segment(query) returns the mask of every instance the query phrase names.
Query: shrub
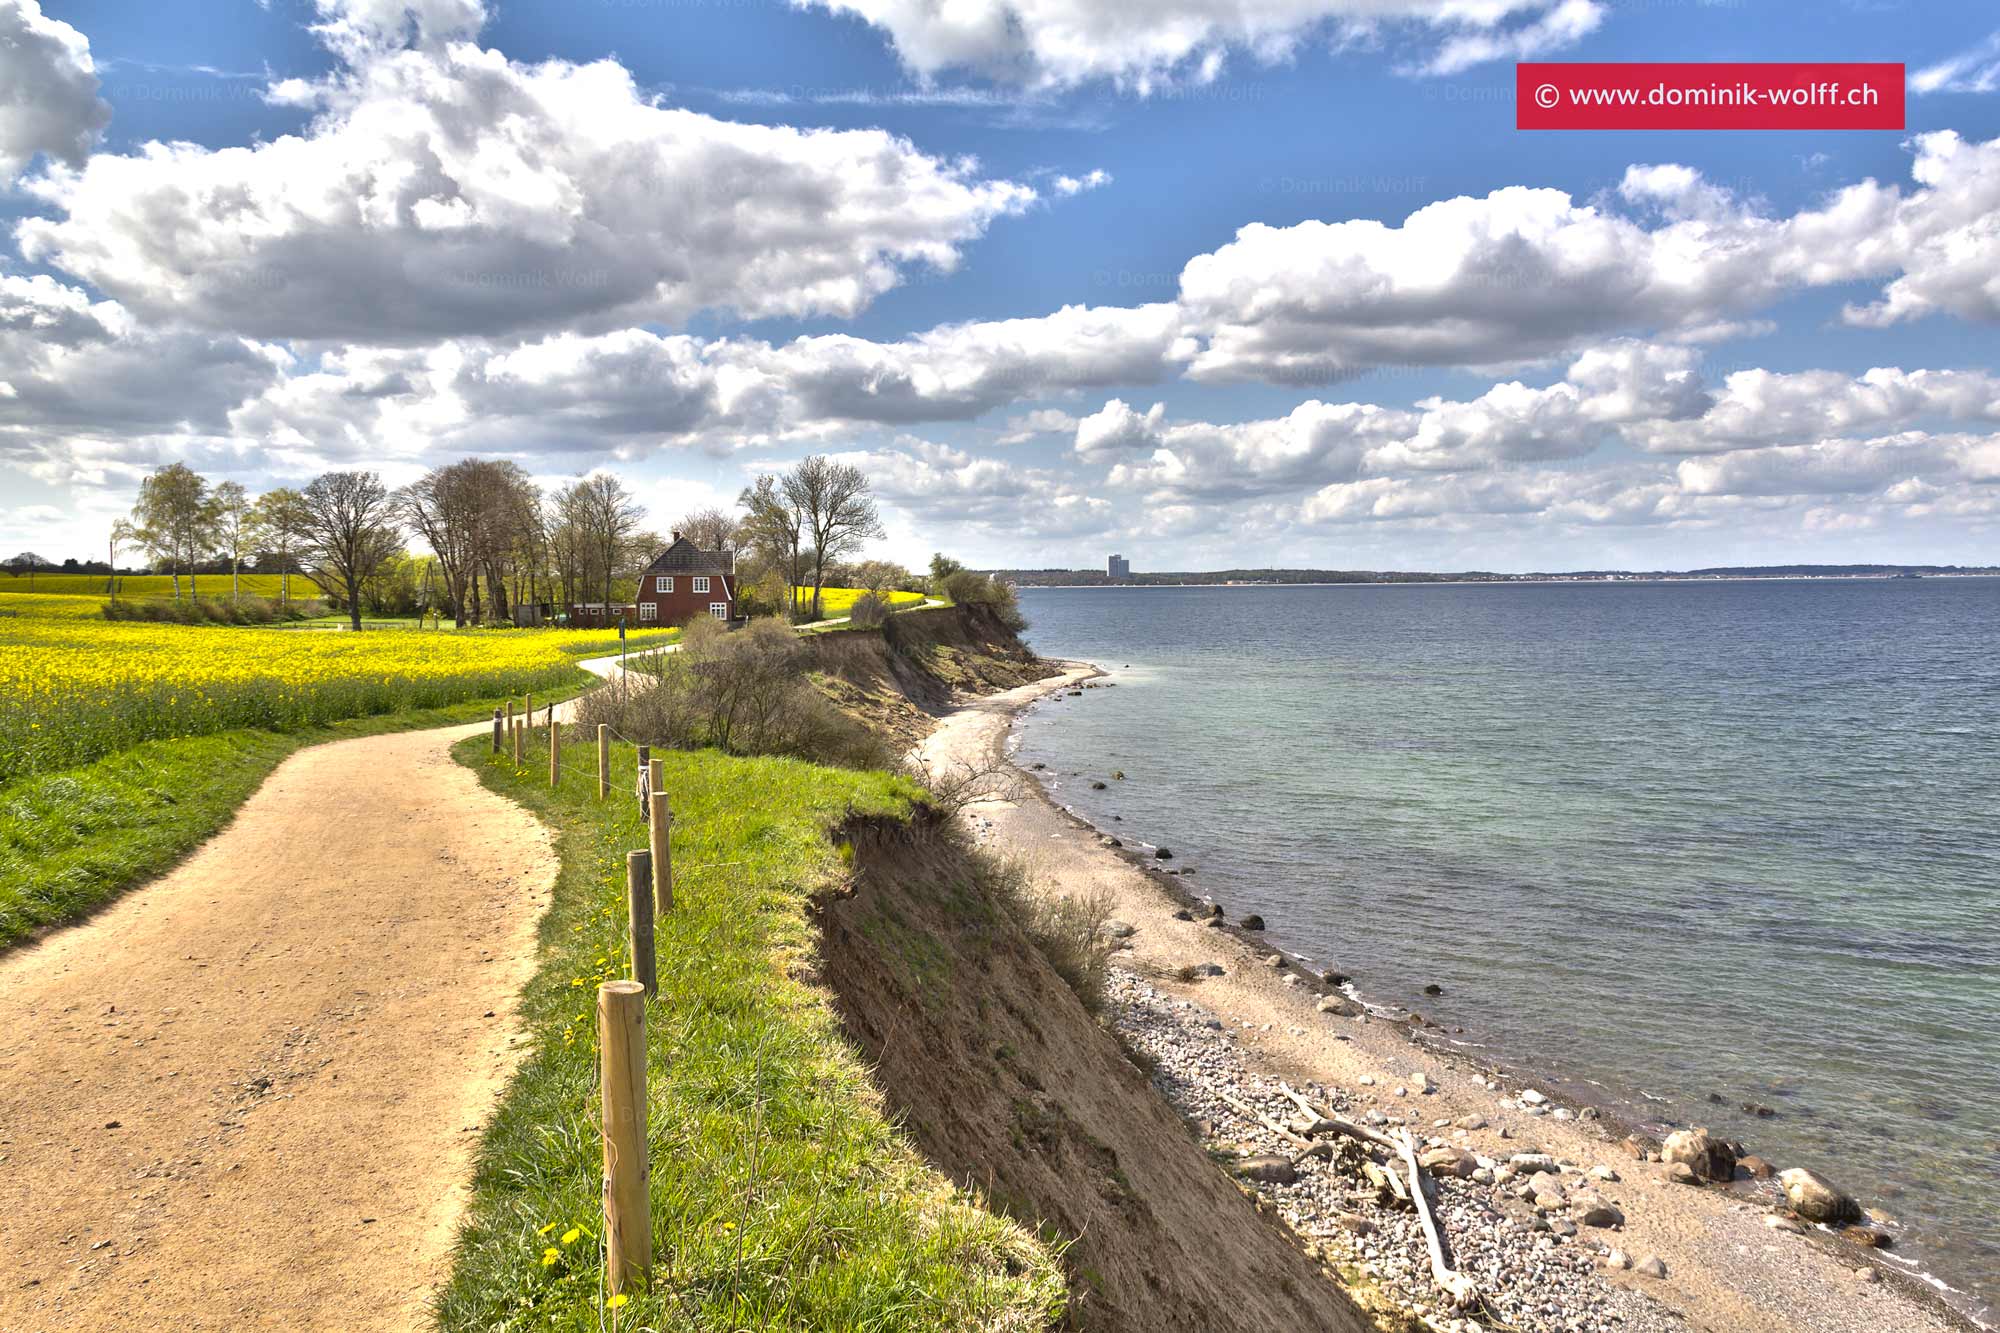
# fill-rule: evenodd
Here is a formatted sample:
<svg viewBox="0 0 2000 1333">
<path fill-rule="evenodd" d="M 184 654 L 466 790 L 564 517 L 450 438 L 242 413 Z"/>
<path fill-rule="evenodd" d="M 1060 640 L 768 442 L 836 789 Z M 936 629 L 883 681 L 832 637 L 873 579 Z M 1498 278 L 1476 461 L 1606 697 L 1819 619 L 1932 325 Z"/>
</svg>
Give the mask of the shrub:
<svg viewBox="0 0 2000 1333">
<path fill-rule="evenodd" d="M 861 629 L 873 629 L 881 627 L 887 620 L 890 613 L 890 607 L 886 599 L 870 591 L 857 599 L 850 609 L 850 626 Z"/>
<path fill-rule="evenodd" d="M 997 900 L 1003 903 L 1059 974 L 1093 1014 L 1103 1011 L 1112 945 L 1103 929 L 1111 918 L 1111 898 L 1100 889 L 1065 895 L 1038 886 L 1024 864 L 987 857 L 987 883 Z"/>
<path fill-rule="evenodd" d="M 192 598 L 181 600 L 148 599 L 144 600 L 117 599 L 104 603 L 103 614 L 106 620 L 193 625 L 264 625 L 305 619 L 321 613 L 322 607 L 316 602 L 297 600 L 282 604 L 275 599 L 254 596 L 238 599 Z"/>
<path fill-rule="evenodd" d="M 1019 610 L 1017 597 L 1013 587 L 989 575 L 966 570 L 956 570 L 939 579 L 943 595 L 959 605 L 988 607 L 1008 628 L 1018 632 L 1026 627 L 1026 620 Z"/>
<path fill-rule="evenodd" d="M 754 620 L 747 628 L 732 633 L 714 620 L 698 619 L 686 627 L 679 652 L 655 655 L 639 664 L 642 682 L 637 688 L 599 690 L 579 703 L 579 719 L 587 728 L 603 721 L 628 740 L 672 749 L 716 748 L 742 755 L 783 755 L 854 768 L 888 768 L 895 760 L 888 742 L 835 708 L 807 679 L 811 650 L 777 619 Z"/>
</svg>

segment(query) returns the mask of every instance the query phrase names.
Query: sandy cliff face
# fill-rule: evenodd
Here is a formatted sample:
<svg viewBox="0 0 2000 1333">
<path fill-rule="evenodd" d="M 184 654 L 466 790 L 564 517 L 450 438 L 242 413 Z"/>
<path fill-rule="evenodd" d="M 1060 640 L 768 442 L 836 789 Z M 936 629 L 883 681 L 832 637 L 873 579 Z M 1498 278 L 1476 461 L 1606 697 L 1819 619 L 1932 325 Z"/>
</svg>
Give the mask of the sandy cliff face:
<svg viewBox="0 0 2000 1333">
<path fill-rule="evenodd" d="M 1066 1243 L 1076 1325 L 1090 1330 L 1358 1330 L 1371 1326 L 1333 1281 L 1202 1150 L 1179 1118 L 998 902 L 986 869 L 953 840 L 899 825 L 853 829 L 855 890 L 823 907 L 823 975 L 853 1036 L 877 1067 L 877 1082 L 921 1149 L 944 1170 L 1003 1210 Z"/>
<path fill-rule="evenodd" d="M 996 691 L 1011 689 L 1057 673 L 1056 665 L 1039 660 L 993 613 L 979 606 L 931 608 L 897 614 L 879 631 L 843 630 L 809 636 L 817 684 L 841 709 L 906 746 L 914 744 L 935 726 L 938 715 L 960 702 Z"/>
</svg>

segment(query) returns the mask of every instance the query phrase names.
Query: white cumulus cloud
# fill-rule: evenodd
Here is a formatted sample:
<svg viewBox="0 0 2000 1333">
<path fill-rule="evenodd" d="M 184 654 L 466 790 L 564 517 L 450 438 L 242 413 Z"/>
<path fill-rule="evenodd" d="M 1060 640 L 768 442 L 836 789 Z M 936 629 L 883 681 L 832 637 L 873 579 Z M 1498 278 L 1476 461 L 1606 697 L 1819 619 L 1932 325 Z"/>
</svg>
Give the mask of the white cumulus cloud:
<svg viewBox="0 0 2000 1333">
<path fill-rule="evenodd" d="M 86 38 L 71 25 L 45 16 L 36 0 L 0 0 L 0 184 L 24 170 L 38 153 L 74 166 L 84 159 L 111 118 L 111 109 L 98 95 L 99 83 Z"/>
</svg>

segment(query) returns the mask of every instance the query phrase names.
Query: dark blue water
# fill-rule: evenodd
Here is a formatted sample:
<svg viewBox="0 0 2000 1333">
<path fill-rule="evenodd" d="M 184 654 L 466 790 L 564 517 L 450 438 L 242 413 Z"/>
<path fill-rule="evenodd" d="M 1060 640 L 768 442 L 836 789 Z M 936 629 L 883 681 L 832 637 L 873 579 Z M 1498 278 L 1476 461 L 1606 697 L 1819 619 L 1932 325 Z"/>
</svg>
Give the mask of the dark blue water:
<svg viewBox="0 0 2000 1333">
<path fill-rule="evenodd" d="M 1492 1057 L 1596 1088 L 1617 1110 L 1652 1123 L 1700 1123 L 1744 1140 L 1780 1165 L 1809 1164 L 1900 1220 L 1898 1255 L 1952 1281 L 1976 1310 L 2000 1298 L 2000 1216 L 1989 1204 L 2000 1169 L 2000 579 L 1918 581 L 1022 590 L 1037 650 L 1105 665 L 1118 686 L 1040 707 L 1021 723 L 1021 752 L 1059 773 L 1057 797 L 1087 817 L 1172 849 L 1205 894 L 1270 921 L 1275 942 L 1356 976 L 1364 995 L 1464 1029 Z"/>
</svg>

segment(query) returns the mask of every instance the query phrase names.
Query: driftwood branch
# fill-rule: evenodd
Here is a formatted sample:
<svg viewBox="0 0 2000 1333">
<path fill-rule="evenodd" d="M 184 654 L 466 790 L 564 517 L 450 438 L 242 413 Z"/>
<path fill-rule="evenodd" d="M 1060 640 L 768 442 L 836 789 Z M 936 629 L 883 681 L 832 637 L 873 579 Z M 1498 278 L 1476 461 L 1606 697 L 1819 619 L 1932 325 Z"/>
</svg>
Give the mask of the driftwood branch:
<svg viewBox="0 0 2000 1333">
<path fill-rule="evenodd" d="M 1401 1151 L 1399 1143 L 1388 1136 L 1335 1114 L 1328 1108 L 1314 1104 L 1287 1085 L 1280 1083 L 1280 1091 L 1305 1113 L 1331 1126 L 1336 1132 L 1393 1153 Z"/>
<path fill-rule="evenodd" d="M 1228 1094 L 1218 1091 L 1218 1096 L 1241 1114 L 1260 1123 L 1266 1128 L 1300 1149 L 1312 1147 L 1310 1141 L 1294 1133 L 1273 1119 L 1258 1111 L 1253 1107 Z"/>
<path fill-rule="evenodd" d="M 1414 1141 L 1406 1129 L 1397 1135 L 1397 1144 L 1400 1155 L 1408 1170 L 1411 1196 L 1426 1237 L 1433 1277 L 1439 1286 L 1447 1292 L 1459 1308 L 1469 1307 L 1477 1301 L 1479 1296 L 1476 1284 L 1467 1276 L 1452 1269 L 1446 1259 L 1438 1223 L 1432 1213 L 1424 1190 L 1422 1173 L 1417 1158 Z"/>
</svg>

